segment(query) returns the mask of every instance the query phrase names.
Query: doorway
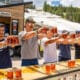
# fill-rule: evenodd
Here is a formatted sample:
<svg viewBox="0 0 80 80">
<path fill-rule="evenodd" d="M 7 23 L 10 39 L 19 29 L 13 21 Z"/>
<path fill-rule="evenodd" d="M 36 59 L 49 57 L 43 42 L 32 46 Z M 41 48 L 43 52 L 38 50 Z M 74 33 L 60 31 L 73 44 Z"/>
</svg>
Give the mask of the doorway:
<svg viewBox="0 0 80 80">
<path fill-rule="evenodd" d="M 8 35 L 10 35 L 10 29 L 11 17 L 0 17 L 0 23 L 4 24 L 5 29 L 5 33 L 6 37 Z"/>
</svg>

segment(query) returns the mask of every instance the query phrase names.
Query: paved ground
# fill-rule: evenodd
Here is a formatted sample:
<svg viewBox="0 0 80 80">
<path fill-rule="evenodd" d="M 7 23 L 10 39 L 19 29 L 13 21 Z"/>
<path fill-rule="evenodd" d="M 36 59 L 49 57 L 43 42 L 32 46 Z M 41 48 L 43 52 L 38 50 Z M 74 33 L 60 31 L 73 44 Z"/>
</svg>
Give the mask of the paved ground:
<svg viewBox="0 0 80 80">
<path fill-rule="evenodd" d="M 13 67 L 20 67 L 21 66 L 21 59 L 20 58 L 14 57 L 14 58 L 12 58 L 12 64 L 13 64 Z M 75 56 L 74 55 L 75 55 L 75 50 L 74 47 L 71 49 L 71 59 L 74 59 Z M 42 59 L 39 59 L 39 64 L 43 64 L 44 61 L 43 58 Z M 59 50 L 57 50 L 57 53 L 59 53 Z M 59 55 L 57 54 L 57 55 Z"/>
</svg>

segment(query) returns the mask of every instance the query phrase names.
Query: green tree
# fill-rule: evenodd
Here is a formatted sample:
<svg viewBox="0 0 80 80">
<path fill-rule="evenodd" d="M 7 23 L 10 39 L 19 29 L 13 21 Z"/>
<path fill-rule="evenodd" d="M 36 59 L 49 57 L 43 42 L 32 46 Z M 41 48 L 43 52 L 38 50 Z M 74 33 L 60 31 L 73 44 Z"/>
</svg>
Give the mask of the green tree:
<svg viewBox="0 0 80 80">
<path fill-rule="evenodd" d="M 49 5 L 45 2 L 44 5 L 43 10 L 51 13 L 56 14 L 63 17 L 64 18 L 72 21 L 79 22 L 80 24 L 80 8 L 73 8 L 72 6 L 68 7 L 62 7 L 61 5 L 57 7 L 55 6 L 53 7 Z"/>
<path fill-rule="evenodd" d="M 44 11 L 47 11 L 47 8 L 48 6 L 45 0 L 43 8 Z"/>
</svg>

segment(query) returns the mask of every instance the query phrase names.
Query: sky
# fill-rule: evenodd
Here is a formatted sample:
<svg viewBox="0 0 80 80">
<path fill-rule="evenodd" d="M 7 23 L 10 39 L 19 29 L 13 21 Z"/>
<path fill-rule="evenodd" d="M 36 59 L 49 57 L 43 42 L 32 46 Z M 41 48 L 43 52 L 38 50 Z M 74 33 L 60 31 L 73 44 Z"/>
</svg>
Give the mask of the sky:
<svg viewBox="0 0 80 80">
<path fill-rule="evenodd" d="M 75 7 L 79 7 L 80 9 L 80 0 L 53 0 L 55 1 L 60 1 L 60 3 L 64 6 L 70 6 L 71 5 Z M 33 5 L 34 4 L 37 6 L 35 7 L 41 9 L 43 6 L 45 1 L 47 1 L 49 4 L 52 0 L 23 0 L 26 1 L 33 1 Z"/>
<path fill-rule="evenodd" d="M 33 3 L 36 7 L 37 8 L 41 9 L 43 7 L 45 0 L 23 0 L 26 1 L 33 1 Z"/>
<path fill-rule="evenodd" d="M 71 5 L 75 7 L 80 7 L 80 0 L 62 0 L 61 2 L 64 6 L 68 6 Z"/>
</svg>

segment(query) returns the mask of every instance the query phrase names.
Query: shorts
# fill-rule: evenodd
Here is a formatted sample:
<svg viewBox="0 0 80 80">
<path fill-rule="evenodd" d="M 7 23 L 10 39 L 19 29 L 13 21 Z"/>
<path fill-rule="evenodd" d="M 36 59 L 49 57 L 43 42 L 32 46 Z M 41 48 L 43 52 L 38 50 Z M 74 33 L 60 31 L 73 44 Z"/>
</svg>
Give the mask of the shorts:
<svg viewBox="0 0 80 80">
<path fill-rule="evenodd" d="M 22 63 L 21 66 L 27 66 L 34 65 L 38 65 L 38 59 L 22 59 Z"/>
<path fill-rule="evenodd" d="M 66 58 L 59 56 L 59 61 L 65 61 L 70 60 L 70 58 Z"/>
</svg>

